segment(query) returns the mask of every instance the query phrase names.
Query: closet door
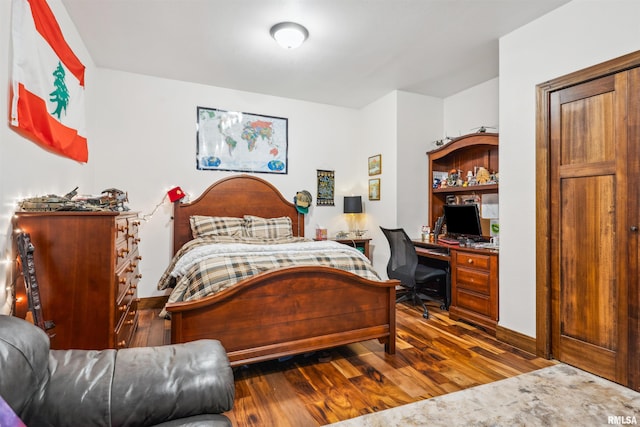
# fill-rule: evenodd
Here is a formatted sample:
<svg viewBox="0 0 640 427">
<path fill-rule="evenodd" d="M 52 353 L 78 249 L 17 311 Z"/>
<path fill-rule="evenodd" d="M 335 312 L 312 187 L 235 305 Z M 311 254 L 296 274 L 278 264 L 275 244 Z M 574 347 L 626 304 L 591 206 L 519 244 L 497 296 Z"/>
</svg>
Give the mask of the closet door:
<svg viewBox="0 0 640 427">
<path fill-rule="evenodd" d="M 551 349 L 554 358 L 622 384 L 628 384 L 629 304 L 629 240 L 637 238 L 637 231 L 632 231 L 638 224 L 628 218 L 630 195 L 629 183 L 638 191 L 639 184 L 628 180 L 629 176 L 638 177 L 637 170 L 628 170 L 637 167 L 629 156 L 627 128 L 627 97 L 631 90 L 629 72 L 623 72 L 551 93 L 550 104 L 551 270 Z"/>
</svg>

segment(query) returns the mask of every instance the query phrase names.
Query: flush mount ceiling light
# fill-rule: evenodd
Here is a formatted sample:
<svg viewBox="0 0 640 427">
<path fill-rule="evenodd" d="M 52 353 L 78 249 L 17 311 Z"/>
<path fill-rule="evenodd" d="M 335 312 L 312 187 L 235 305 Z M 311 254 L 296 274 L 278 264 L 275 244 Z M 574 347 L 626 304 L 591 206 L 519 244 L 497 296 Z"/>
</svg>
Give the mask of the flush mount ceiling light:
<svg viewBox="0 0 640 427">
<path fill-rule="evenodd" d="M 271 27 L 270 32 L 271 36 L 284 48 L 289 49 L 293 49 L 298 47 L 308 38 L 309 34 L 308 30 L 303 26 L 293 22 L 281 22 Z"/>
</svg>

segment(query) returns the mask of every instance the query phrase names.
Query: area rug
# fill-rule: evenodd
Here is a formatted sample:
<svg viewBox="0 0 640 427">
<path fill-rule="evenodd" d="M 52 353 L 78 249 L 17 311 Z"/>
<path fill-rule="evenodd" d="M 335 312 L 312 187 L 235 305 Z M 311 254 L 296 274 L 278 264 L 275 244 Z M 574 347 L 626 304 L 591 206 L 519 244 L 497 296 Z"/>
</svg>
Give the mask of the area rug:
<svg viewBox="0 0 640 427">
<path fill-rule="evenodd" d="M 583 426 L 640 425 L 640 393 L 567 365 L 559 364 L 522 375 L 383 411 L 332 424 L 341 427 L 438 426 Z"/>
</svg>

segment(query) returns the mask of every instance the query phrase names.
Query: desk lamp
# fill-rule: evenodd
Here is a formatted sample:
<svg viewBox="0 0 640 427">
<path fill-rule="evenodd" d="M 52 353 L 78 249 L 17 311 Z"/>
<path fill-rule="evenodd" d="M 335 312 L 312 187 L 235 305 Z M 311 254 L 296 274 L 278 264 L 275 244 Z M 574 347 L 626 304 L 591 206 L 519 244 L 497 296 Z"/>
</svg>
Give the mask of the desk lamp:
<svg viewBox="0 0 640 427">
<path fill-rule="evenodd" d="M 350 233 L 353 233 L 356 237 L 360 237 L 364 234 L 366 230 L 357 230 L 357 219 L 356 215 L 363 213 L 362 200 L 361 196 L 344 196 L 344 207 L 343 212 L 349 215 L 349 229 Z"/>
</svg>

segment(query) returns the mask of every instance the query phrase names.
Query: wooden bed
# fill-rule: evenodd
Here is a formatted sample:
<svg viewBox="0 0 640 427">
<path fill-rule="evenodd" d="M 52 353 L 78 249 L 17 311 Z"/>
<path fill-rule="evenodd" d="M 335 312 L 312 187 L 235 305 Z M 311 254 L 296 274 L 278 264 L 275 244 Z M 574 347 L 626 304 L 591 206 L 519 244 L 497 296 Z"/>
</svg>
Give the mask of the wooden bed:
<svg viewBox="0 0 640 427">
<path fill-rule="evenodd" d="M 171 343 L 180 343 L 205 338 L 219 339 L 227 351 L 232 365 L 236 366 L 373 339 L 379 339 L 388 354 L 395 354 L 395 287 L 400 283 L 395 280 L 379 282 L 369 280 L 348 272 L 328 267 L 301 266 L 279 269 L 251 277 L 215 295 L 196 301 L 167 304 L 166 308 L 171 316 Z M 304 218 L 297 211 L 293 203 L 286 200 L 274 186 L 259 178 L 247 175 L 237 175 L 217 181 L 192 203 L 174 203 L 174 253 L 192 237 L 189 221 L 191 215 L 242 217 L 246 214 L 269 218 L 288 216 L 292 219 L 294 235 L 304 236 Z"/>
</svg>

